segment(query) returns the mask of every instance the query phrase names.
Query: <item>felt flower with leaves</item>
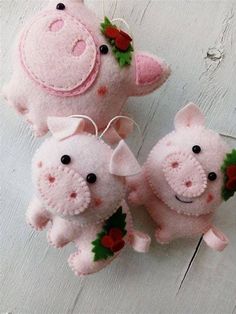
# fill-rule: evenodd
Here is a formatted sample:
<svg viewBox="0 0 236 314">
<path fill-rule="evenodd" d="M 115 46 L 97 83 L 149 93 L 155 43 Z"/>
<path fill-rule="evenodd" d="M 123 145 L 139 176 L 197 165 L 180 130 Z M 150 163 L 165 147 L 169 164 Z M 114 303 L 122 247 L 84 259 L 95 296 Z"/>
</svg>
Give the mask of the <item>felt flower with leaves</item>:
<svg viewBox="0 0 236 314">
<path fill-rule="evenodd" d="M 132 38 L 125 32 L 117 28 L 117 26 L 111 23 L 111 22 L 106 16 L 103 23 L 101 23 L 101 30 L 103 34 L 112 47 L 112 51 L 120 66 L 123 67 L 131 64 L 132 58 L 133 49 L 132 42 Z"/>
<path fill-rule="evenodd" d="M 123 248 L 125 244 L 124 238 L 127 232 L 125 228 L 126 224 L 126 214 L 122 212 L 122 207 L 119 208 L 110 218 L 105 221 L 103 228 L 100 233 L 97 234 L 97 238 L 92 242 L 93 247 L 92 251 L 94 254 L 94 261 L 102 260 L 106 260 L 108 258 L 112 256 Z"/>
<path fill-rule="evenodd" d="M 236 149 L 233 149 L 231 153 L 227 154 L 223 164 L 222 168 L 221 168 L 224 174 L 224 186 L 222 190 L 222 194 L 223 198 L 225 201 L 232 197 L 236 191 Z"/>
</svg>

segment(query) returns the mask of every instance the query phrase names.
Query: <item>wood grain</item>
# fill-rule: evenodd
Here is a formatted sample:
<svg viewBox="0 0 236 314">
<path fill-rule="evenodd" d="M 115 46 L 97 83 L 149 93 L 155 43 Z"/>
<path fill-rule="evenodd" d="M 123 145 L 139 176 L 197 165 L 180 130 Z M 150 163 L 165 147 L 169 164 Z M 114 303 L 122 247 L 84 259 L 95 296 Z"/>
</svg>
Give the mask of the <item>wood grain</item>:
<svg viewBox="0 0 236 314">
<path fill-rule="evenodd" d="M 1 178 L 2 194 L 0 228 L 0 313 L 45 314 L 75 313 L 102 314 L 152 314 L 156 313 L 195 314 L 236 314 L 236 203 L 234 198 L 219 209 L 216 219 L 219 227 L 230 237 L 231 245 L 221 254 L 209 250 L 200 239 L 176 241 L 170 245 L 162 247 L 153 242 L 150 253 L 146 255 L 139 255 L 128 249 L 109 267 L 96 275 L 79 279 L 75 277 L 67 266 L 66 259 L 74 249 L 72 245 L 62 250 L 55 250 L 47 246 L 44 232 L 36 233 L 26 226 L 24 214 L 32 193 L 30 166 L 32 155 L 42 140 L 34 138 L 29 128 L 1 99 Z M 172 75 L 168 82 L 158 91 L 146 97 L 130 99 L 128 106 L 128 110 L 140 125 L 144 136 L 142 143 L 136 133 L 130 142 L 141 163 L 145 160 L 150 150 L 157 140 L 172 129 L 173 118 L 177 110 L 189 101 L 197 102 L 206 114 L 208 125 L 225 135 L 232 146 L 236 146 L 236 91 L 235 87 L 236 75 L 236 1 L 178 1 L 122 0 L 117 3 L 105 0 L 105 12 L 108 16 L 123 17 L 129 24 L 134 35 L 136 48 L 150 51 L 168 60 L 172 67 Z M 34 0 L 1 0 L 1 84 L 9 79 L 12 69 L 10 50 L 17 31 L 22 25 L 26 18 L 38 11 L 46 1 Z M 153 223 L 143 209 L 133 208 L 136 225 L 151 233 L 153 232 Z M 102 19 L 103 14 L 101 1 L 90 0 L 86 3 L 97 12 Z"/>
</svg>

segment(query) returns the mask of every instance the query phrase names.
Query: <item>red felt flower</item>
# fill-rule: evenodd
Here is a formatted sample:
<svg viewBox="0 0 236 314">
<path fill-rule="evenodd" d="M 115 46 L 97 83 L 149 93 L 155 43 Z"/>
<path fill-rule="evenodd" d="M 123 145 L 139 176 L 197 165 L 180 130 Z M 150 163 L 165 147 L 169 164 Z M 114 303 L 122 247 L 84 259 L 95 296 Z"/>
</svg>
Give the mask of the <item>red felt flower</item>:
<svg viewBox="0 0 236 314">
<path fill-rule="evenodd" d="M 236 165 L 232 165 L 227 168 L 226 172 L 228 179 L 226 183 L 226 188 L 231 191 L 236 191 Z"/>
<path fill-rule="evenodd" d="M 115 41 L 115 45 L 118 50 L 126 52 L 130 45 L 130 44 L 132 41 L 132 39 L 128 34 L 121 30 L 119 30 L 115 27 L 111 26 L 107 26 L 105 30 L 105 34 L 108 38 L 116 40 Z"/>
<path fill-rule="evenodd" d="M 105 31 L 105 35 L 109 38 L 111 39 L 115 39 L 119 34 L 119 30 L 115 27 L 111 26 L 107 26 L 109 27 L 106 27 Z"/>
<path fill-rule="evenodd" d="M 121 250 L 124 246 L 125 245 L 125 241 L 122 238 L 122 233 L 121 229 L 117 228 L 111 228 L 108 233 L 108 235 L 103 236 L 101 240 L 101 244 L 105 247 L 110 249 L 113 252 L 117 252 Z"/>
</svg>

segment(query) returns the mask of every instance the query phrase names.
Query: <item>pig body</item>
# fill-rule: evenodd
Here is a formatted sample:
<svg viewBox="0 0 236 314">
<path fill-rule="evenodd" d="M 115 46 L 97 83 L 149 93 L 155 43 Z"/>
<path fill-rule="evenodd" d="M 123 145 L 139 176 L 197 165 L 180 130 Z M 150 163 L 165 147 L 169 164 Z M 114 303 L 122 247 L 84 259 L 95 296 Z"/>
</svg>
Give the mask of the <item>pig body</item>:
<svg viewBox="0 0 236 314">
<path fill-rule="evenodd" d="M 27 222 L 38 231 L 49 225 L 47 238 L 50 245 L 60 248 L 71 242 L 75 243 L 78 249 L 69 259 L 69 264 L 76 275 L 90 274 L 100 270 L 113 260 L 125 245 L 129 243 L 138 251 L 146 251 L 150 241 L 148 236 L 133 230 L 132 219 L 128 208 L 124 201 L 126 190 L 126 184 L 125 177 L 139 172 L 140 167 L 127 146 L 122 140 L 114 150 L 98 137 L 84 132 L 85 124 L 84 120 L 72 118 L 50 118 L 49 128 L 53 135 L 43 143 L 34 156 L 32 166 L 33 180 L 35 188 L 35 193 L 27 212 Z M 93 248 L 97 245 L 98 251 L 94 253 Z M 117 218 L 112 220 L 112 216 Z"/>
<path fill-rule="evenodd" d="M 129 198 L 131 202 L 145 206 L 153 219 L 157 224 L 157 228 L 155 233 L 156 239 L 160 244 L 168 243 L 176 238 L 189 237 L 204 234 L 204 239 L 209 246 L 217 250 L 221 250 L 227 245 L 228 241 L 226 236 L 213 226 L 212 221 L 215 209 L 222 203 L 222 190 L 224 183 L 224 176 L 221 169 L 225 157 L 229 149 L 225 143 L 218 134 L 204 126 L 204 117 L 196 105 L 189 104 L 176 115 L 175 122 L 175 130 L 159 141 L 154 147 L 149 155 L 141 173 L 134 177 L 128 179 L 128 183 L 130 190 Z"/>
<path fill-rule="evenodd" d="M 48 132 L 47 121 L 47 116 L 66 116 L 81 114 L 91 117 L 97 124 L 99 129 L 103 129 L 112 118 L 120 113 L 129 96 L 143 95 L 151 92 L 163 84 L 170 73 L 168 66 L 160 59 L 150 54 L 134 52 L 131 65 L 121 68 L 113 55 L 112 48 L 108 43 L 100 28 L 101 21 L 89 10 L 85 7 L 82 1 L 65 0 L 62 7 L 58 10 L 58 1 L 52 0 L 44 10 L 34 17 L 25 27 L 19 37 L 14 54 L 14 72 L 10 81 L 3 89 L 3 94 L 9 103 L 32 125 L 36 135 L 41 136 Z"/>
<path fill-rule="evenodd" d="M 35 196 L 30 204 L 27 214 L 27 222 L 30 226 L 38 231 L 41 231 L 48 226 L 47 239 L 49 245 L 55 248 L 62 248 L 66 245 L 72 242 L 76 245 L 77 250 L 68 257 L 68 264 L 76 276 L 88 275 L 99 271 L 112 262 L 112 261 L 121 251 L 123 247 L 117 252 L 114 252 L 114 255 L 105 260 L 94 261 L 93 247 L 92 243 L 103 228 L 104 221 L 97 223 L 83 226 L 74 219 L 69 220 L 54 214 L 50 210 L 46 210 L 43 206 L 43 202 L 39 201 Z M 129 209 L 125 202 L 120 203 L 123 211 L 126 215 L 126 227 L 127 233 L 123 239 L 126 245 L 132 245 L 132 242 L 136 236 L 136 232 L 133 228 L 132 219 Z"/>
</svg>

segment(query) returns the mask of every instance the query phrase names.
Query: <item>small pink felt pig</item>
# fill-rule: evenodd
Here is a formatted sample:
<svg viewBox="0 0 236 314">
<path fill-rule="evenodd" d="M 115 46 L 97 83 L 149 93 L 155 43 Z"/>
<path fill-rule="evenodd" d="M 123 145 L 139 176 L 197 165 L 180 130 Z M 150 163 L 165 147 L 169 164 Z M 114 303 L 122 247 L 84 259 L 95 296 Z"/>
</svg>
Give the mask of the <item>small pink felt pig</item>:
<svg viewBox="0 0 236 314">
<path fill-rule="evenodd" d="M 226 155 L 229 150 L 226 144 L 217 133 L 205 127 L 204 122 L 204 116 L 196 105 L 190 103 L 176 114 L 175 121 L 175 130 L 166 136 L 157 143 L 151 151 L 140 175 L 128 179 L 128 184 L 131 191 L 129 197 L 130 201 L 136 204 L 143 204 L 157 225 L 155 235 L 158 242 L 162 244 L 168 243 L 176 238 L 196 236 L 204 234 L 203 238 L 209 247 L 219 251 L 223 250 L 228 243 L 227 237 L 213 226 L 212 221 L 215 209 L 219 206 L 224 199 L 226 200 L 233 195 L 236 189 L 236 152 L 235 150 L 230 154 Z M 233 178 L 233 169 L 235 173 Z M 222 170 L 224 167 L 224 174 Z"/>
<path fill-rule="evenodd" d="M 49 244 L 59 249 L 73 240 L 78 248 L 77 252 L 71 255 L 68 261 L 70 266 L 76 275 L 90 274 L 98 271 L 111 262 L 128 242 L 138 252 L 147 252 L 151 240 L 147 235 L 133 230 L 131 214 L 124 200 L 126 189 L 125 177 L 136 174 L 141 170 L 135 158 L 122 139 L 114 150 L 98 137 L 84 132 L 85 123 L 84 119 L 54 117 L 48 119 L 48 126 L 53 135 L 43 143 L 37 151 L 33 159 L 32 168 L 35 193 L 27 212 L 27 222 L 37 230 L 41 230 L 49 224 L 48 239 Z"/>
<path fill-rule="evenodd" d="M 112 118 L 120 113 L 128 97 L 148 94 L 162 85 L 168 77 L 170 73 L 169 67 L 161 60 L 155 56 L 147 53 L 134 52 L 130 42 L 130 37 L 122 31 L 116 33 L 116 48 L 112 38 L 114 29 L 108 25 L 107 19 L 102 33 L 100 20 L 88 9 L 84 5 L 82 0 L 65 0 L 61 3 L 51 0 L 46 8 L 35 16 L 31 20 L 24 28 L 19 37 L 14 57 L 14 72 L 10 81 L 3 89 L 3 94 L 7 100 L 33 127 L 36 136 L 42 136 L 48 131 L 47 116 L 67 116 L 81 114 L 91 117 L 102 130 Z"/>
</svg>

